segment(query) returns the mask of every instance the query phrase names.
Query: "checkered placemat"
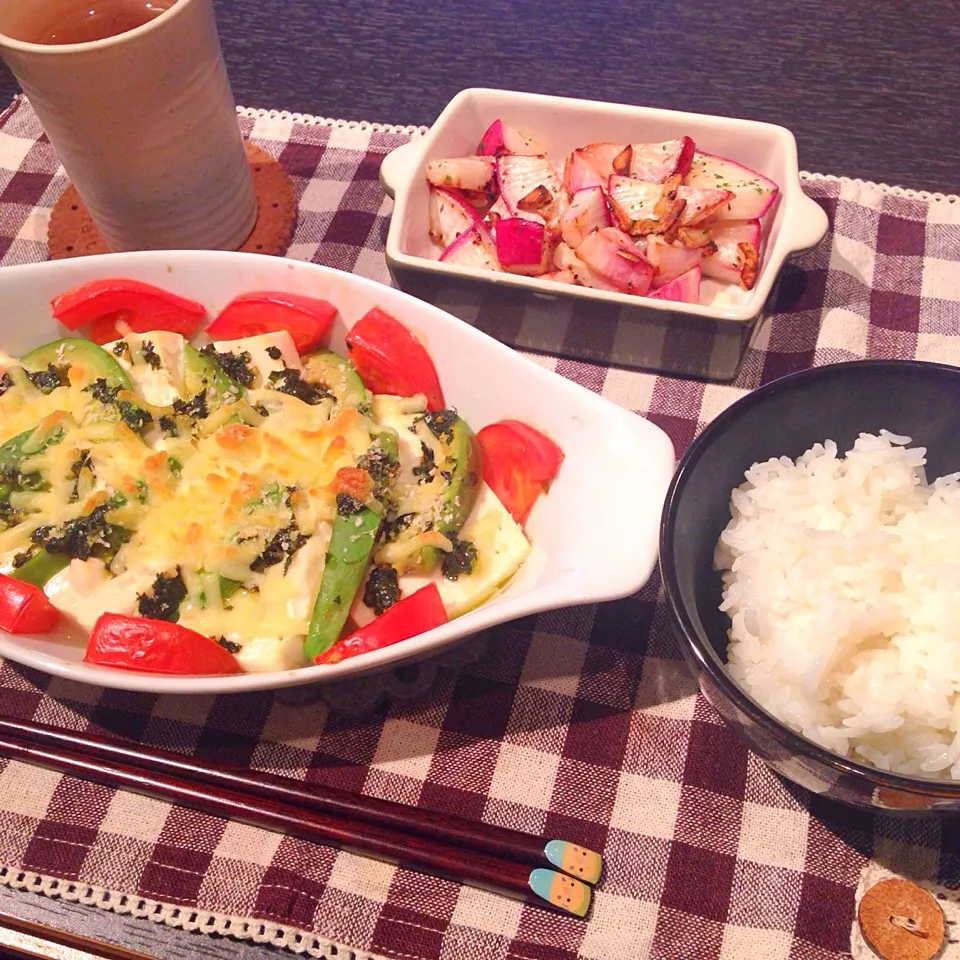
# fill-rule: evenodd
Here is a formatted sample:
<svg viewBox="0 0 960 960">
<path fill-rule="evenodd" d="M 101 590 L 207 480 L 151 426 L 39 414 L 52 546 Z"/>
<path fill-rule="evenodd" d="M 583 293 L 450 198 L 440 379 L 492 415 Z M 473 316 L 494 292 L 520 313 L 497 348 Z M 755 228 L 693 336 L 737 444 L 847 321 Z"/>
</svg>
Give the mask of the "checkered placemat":
<svg viewBox="0 0 960 960">
<path fill-rule="evenodd" d="M 105 730 L 180 750 L 533 831 L 581 838 L 604 853 L 608 867 L 589 920 L 568 919 L 404 870 L 10 762 L 0 768 L 0 880 L 187 926 L 280 943 L 318 956 L 333 944 L 404 960 L 567 960 L 578 956 L 598 960 L 778 960 L 848 956 L 855 888 L 869 858 L 905 859 L 944 882 L 960 875 L 956 827 L 934 821 L 904 822 L 835 807 L 782 782 L 745 749 L 697 692 L 669 632 L 655 577 L 639 594 L 619 602 L 544 614 L 490 631 L 486 656 L 443 677 L 430 694 L 412 704 L 395 704 L 372 720 L 333 714 L 323 702 L 296 703 L 282 695 L 174 699 L 107 691 L 57 680 L 7 663 L 0 666 L 0 702 L 5 713 L 71 727 Z M 742 393 L 776 376 L 825 362 L 862 357 L 921 357 L 960 364 L 960 204 L 944 198 L 812 175 L 804 187 L 830 214 L 831 234 L 821 247 L 792 264 L 734 385 L 715 385 L 542 356 L 538 361 L 662 425 L 681 453 L 701 427 Z M 240 110 L 244 132 L 283 163 L 299 190 L 300 221 L 289 255 L 388 280 L 382 252 L 390 206 L 377 180 L 381 157 L 417 131 Z M 65 180 L 28 104 L 18 99 L 0 119 L 0 252 L 2 265 L 45 259 L 46 217 Z"/>
</svg>

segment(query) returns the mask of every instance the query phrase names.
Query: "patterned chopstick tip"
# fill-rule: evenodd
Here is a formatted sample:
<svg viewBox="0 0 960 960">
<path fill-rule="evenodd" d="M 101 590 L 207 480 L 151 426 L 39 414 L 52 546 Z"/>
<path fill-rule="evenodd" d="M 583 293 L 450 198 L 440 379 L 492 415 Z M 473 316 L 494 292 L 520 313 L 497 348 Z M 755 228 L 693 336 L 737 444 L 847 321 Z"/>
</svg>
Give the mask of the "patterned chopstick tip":
<svg viewBox="0 0 960 960">
<path fill-rule="evenodd" d="M 585 916 L 589 908 L 591 900 L 591 888 L 576 879 L 546 868 L 536 868 L 530 873 L 529 882 L 530 889 L 548 903 L 560 910 L 581 917 Z"/>
<path fill-rule="evenodd" d="M 596 883 L 601 874 L 603 861 L 600 854 L 576 844 L 561 840 L 550 840 L 546 845 L 544 851 L 547 860 L 566 873 L 588 884 Z"/>
</svg>

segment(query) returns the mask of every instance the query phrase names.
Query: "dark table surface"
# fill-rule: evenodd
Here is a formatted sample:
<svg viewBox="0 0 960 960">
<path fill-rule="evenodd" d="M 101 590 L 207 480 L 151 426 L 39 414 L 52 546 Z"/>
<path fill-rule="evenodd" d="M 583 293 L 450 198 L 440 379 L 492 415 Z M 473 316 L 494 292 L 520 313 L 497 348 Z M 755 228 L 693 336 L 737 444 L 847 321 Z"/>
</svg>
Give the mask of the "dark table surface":
<svg viewBox="0 0 960 960">
<path fill-rule="evenodd" d="M 355 0 L 351 3 L 320 3 L 315 0 L 215 0 L 223 47 L 238 104 L 280 109 L 331 117 L 401 124 L 430 124 L 457 90 L 471 86 L 488 86 L 754 118 L 785 125 L 795 131 L 803 169 L 946 193 L 960 193 L 960 3 L 956 0 L 885 0 L 849 0 L 845 5 L 822 0 L 733 4 L 726 0 L 629 3 L 576 0 L 455 0 L 430 4 L 412 0 Z M 5 69 L 0 77 L 0 99 L 13 95 L 16 86 Z"/>
<path fill-rule="evenodd" d="M 795 131 L 803 169 L 946 193 L 960 193 L 960 68 L 960 5 L 957 0 L 891 1 L 850 0 L 844 5 L 821 0 L 732 4 L 727 0 L 679 0 L 669 3 L 586 3 L 581 0 L 528 0 L 512 3 L 494 0 L 424 4 L 416 0 L 356 0 L 349 4 L 322 4 L 312 0 L 215 0 L 222 44 L 238 104 L 394 124 L 430 124 L 454 93 L 467 86 L 490 86 L 753 118 L 785 125 Z M 160 957 L 194 955 L 196 937 L 156 925 L 7 890 L 2 895 L 2 909 L 93 936 L 99 934 Z M 223 940 L 204 942 L 204 955 L 233 959 L 278 956 L 274 950 Z M 0 67 L 0 101 L 10 98 L 18 89 L 6 69 Z"/>
</svg>

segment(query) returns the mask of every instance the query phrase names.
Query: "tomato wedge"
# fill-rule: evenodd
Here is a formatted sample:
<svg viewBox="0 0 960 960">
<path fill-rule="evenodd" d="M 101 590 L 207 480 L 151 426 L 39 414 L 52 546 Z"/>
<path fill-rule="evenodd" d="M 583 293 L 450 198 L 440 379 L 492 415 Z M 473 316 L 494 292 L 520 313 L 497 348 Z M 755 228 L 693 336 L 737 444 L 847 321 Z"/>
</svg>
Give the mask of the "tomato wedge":
<svg viewBox="0 0 960 960">
<path fill-rule="evenodd" d="M 370 623 L 344 638 L 314 658 L 317 664 L 331 664 L 397 643 L 447 622 L 448 618 L 436 583 L 430 583 L 392 605 Z"/>
<path fill-rule="evenodd" d="M 0 628 L 12 634 L 32 634 L 49 632 L 57 626 L 60 616 L 59 610 L 50 602 L 43 590 L 33 584 L 18 580 L 0 573 Z"/>
<path fill-rule="evenodd" d="M 483 454 L 483 478 L 518 523 L 524 524 L 539 495 L 544 492 L 556 475 L 564 458 L 563 452 L 551 439 L 527 424 L 518 421 L 506 420 L 485 427 L 476 434 Z"/>
<path fill-rule="evenodd" d="M 358 321 L 346 336 L 346 345 L 355 368 L 366 385 L 374 393 L 407 396 L 420 393 L 426 396 L 429 411 L 445 409 L 443 394 L 435 367 L 426 349 L 413 333 L 393 317 L 378 308 L 373 308 Z"/>
<path fill-rule="evenodd" d="M 51 302 L 52 315 L 70 330 L 90 324 L 89 335 L 96 342 L 102 344 L 122 335 L 118 325 L 121 321 L 134 332 L 142 333 L 154 330 L 163 330 L 189 337 L 193 335 L 206 315 L 206 309 L 199 303 L 136 280 L 119 278 L 89 281 L 54 298 Z"/>
<path fill-rule="evenodd" d="M 211 638 L 174 623 L 162 620 L 105 613 L 98 618 L 88 640 L 84 660 L 89 663 L 121 669 L 155 673 L 185 675 L 235 674 L 243 671 L 235 657 Z"/>
<path fill-rule="evenodd" d="M 228 340 L 274 332 L 285 331 L 290 333 L 300 355 L 315 349 L 327 335 L 337 313 L 337 308 L 325 300 L 292 293 L 263 291 L 242 294 L 227 304 L 205 331 L 213 339 Z"/>
</svg>

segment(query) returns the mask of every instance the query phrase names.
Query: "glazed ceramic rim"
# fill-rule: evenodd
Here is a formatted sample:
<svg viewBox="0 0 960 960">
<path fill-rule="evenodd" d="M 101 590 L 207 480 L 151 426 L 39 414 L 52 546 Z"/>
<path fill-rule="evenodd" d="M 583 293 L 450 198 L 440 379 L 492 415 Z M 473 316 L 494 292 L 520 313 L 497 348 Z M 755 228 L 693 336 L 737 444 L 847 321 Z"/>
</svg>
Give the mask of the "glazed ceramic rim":
<svg viewBox="0 0 960 960">
<path fill-rule="evenodd" d="M 960 781 L 925 778 L 885 771 L 839 755 L 822 747 L 786 726 L 751 697 L 731 676 L 712 645 L 702 643 L 681 595 L 676 573 L 673 545 L 676 516 L 689 477 L 709 448 L 744 412 L 763 404 L 772 395 L 795 388 L 798 383 L 812 383 L 842 374 L 846 370 L 870 368 L 878 372 L 909 369 L 949 376 L 960 382 L 960 368 L 936 362 L 913 360 L 857 360 L 826 365 L 784 376 L 760 387 L 737 400 L 717 416 L 690 445 L 680 462 L 669 487 L 662 512 L 659 551 L 659 564 L 668 614 L 700 667 L 736 708 L 792 753 L 809 757 L 841 774 L 869 781 L 877 786 L 922 796 L 928 799 L 960 800 Z M 938 813 L 937 809 L 901 811 L 892 807 L 882 809 L 891 813 Z"/>
</svg>

